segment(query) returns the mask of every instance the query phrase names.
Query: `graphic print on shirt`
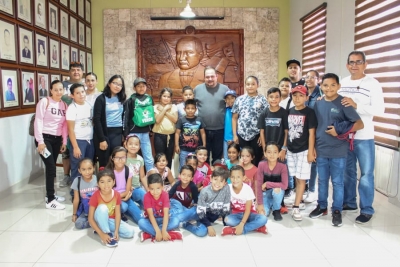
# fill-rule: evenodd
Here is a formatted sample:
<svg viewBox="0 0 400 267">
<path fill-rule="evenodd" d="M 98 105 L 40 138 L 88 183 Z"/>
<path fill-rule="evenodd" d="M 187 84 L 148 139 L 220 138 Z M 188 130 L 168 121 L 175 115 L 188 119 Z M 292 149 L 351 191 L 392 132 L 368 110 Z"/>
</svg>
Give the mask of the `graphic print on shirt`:
<svg viewBox="0 0 400 267">
<path fill-rule="evenodd" d="M 246 206 L 246 201 L 243 199 L 237 198 L 231 195 L 231 207 L 232 213 L 234 213 L 245 212 Z M 251 212 L 255 212 L 254 201 L 252 201 Z"/>
<path fill-rule="evenodd" d="M 199 142 L 200 130 L 200 122 L 196 120 L 196 124 L 184 123 L 183 125 L 183 129 L 181 137 L 182 141 L 182 146 L 185 147 L 193 149 L 197 148 Z"/>
<path fill-rule="evenodd" d="M 192 194 L 191 192 L 177 191 L 175 192 L 176 196 L 179 200 L 185 202 L 183 201 L 187 201 L 192 200 Z"/>
<path fill-rule="evenodd" d="M 133 164 L 132 163 L 128 164 L 130 165 L 128 166 L 130 171 L 133 175 L 134 176 L 135 176 L 139 175 L 140 169 L 140 162 L 137 162 Z"/>
<path fill-rule="evenodd" d="M 268 126 L 273 127 L 280 127 L 281 125 L 282 118 L 265 118 L 265 126 L 268 127 Z"/>
<path fill-rule="evenodd" d="M 304 126 L 306 117 L 303 115 L 289 114 L 288 119 L 289 129 L 288 136 L 291 143 L 294 139 L 300 138 L 303 133 Z"/>
</svg>

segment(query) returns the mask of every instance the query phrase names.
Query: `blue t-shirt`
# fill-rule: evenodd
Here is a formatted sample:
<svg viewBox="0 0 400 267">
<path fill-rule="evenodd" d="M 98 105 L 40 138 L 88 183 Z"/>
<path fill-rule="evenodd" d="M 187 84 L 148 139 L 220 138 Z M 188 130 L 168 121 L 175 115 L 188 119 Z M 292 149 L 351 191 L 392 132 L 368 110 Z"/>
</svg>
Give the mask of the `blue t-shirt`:
<svg viewBox="0 0 400 267">
<path fill-rule="evenodd" d="M 232 122 L 232 107 L 226 107 L 225 120 L 224 138 L 225 141 L 232 141 L 233 139 Z"/>
<path fill-rule="evenodd" d="M 106 115 L 107 127 L 122 127 L 122 118 L 123 106 L 121 102 L 119 101 L 118 96 L 115 96 L 110 98 L 106 97 L 105 96 L 106 102 Z"/>
<path fill-rule="evenodd" d="M 324 99 L 317 101 L 314 107 L 315 112 L 317 117 L 318 125 L 316 131 L 316 149 L 318 157 L 331 158 L 337 158 L 346 157 L 349 149 L 349 142 L 346 140 L 341 140 L 328 134 L 325 132 L 328 126 L 332 125 L 336 121 L 340 122 L 345 121 L 355 122 L 361 118 L 353 107 L 346 107 L 341 104 L 343 97 L 339 95 L 335 100 L 331 101 L 327 101 Z"/>
</svg>

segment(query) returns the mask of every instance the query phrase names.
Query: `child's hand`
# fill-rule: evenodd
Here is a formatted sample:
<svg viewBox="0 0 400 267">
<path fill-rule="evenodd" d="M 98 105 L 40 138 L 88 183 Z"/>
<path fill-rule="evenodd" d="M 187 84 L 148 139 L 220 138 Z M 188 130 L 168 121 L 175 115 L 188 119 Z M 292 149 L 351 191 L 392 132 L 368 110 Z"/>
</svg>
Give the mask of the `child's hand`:
<svg viewBox="0 0 400 267">
<path fill-rule="evenodd" d="M 75 223 L 77 219 L 77 215 L 75 214 L 73 215 L 72 216 L 72 222 L 74 222 Z"/>
<path fill-rule="evenodd" d="M 210 227 L 207 227 L 208 235 L 211 237 L 215 237 L 216 235 L 216 233 L 213 227 L 212 226 L 208 226 Z"/>
<path fill-rule="evenodd" d="M 278 157 L 280 161 L 284 161 L 286 156 L 286 150 L 282 149 L 279 153 Z"/>
<path fill-rule="evenodd" d="M 113 239 L 117 241 L 119 240 L 119 235 L 117 230 L 116 232 L 115 230 Z"/>
<path fill-rule="evenodd" d="M 258 214 L 266 215 L 265 208 L 264 210 L 264 206 L 265 205 L 261 204 L 257 206 L 256 210 Z"/>
<path fill-rule="evenodd" d="M 261 137 L 259 137 L 257 141 L 258 146 L 261 147 L 262 146 Z"/>
<path fill-rule="evenodd" d="M 267 186 L 266 183 L 263 183 L 262 186 L 262 191 L 265 191 Z"/>
<path fill-rule="evenodd" d="M 78 159 L 80 158 L 82 154 L 80 149 L 81 148 L 77 147 L 72 149 L 74 150 L 73 152 L 73 156 Z"/>
<path fill-rule="evenodd" d="M 335 137 L 338 135 L 333 125 L 329 125 L 331 126 L 328 126 L 326 131 L 325 131 L 326 133 L 331 135 Z"/>
<path fill-rule="evenodd" d="M 172 108 L 172 104 L 166 104 L 168 105 L 164 106 L 164 109 L 167 111 L 171 109 Z"/>
<path fill-rule="evenodd" d="M 314 152 L 314 151 L 309 152 L 311 151 L 309 151 L 307 155 L 308 164 L 309 163 L 310 163 L 314 162 L 316 158 Z"/>
<path fill-rule="evenodd" d="M 237 144 L 239 144 L 239 140 L 237 135 L 234 135 L 234 140 L 233 141 Z"/>
<path fill-rule="evenodd" d="M 167 231 L 165 230 L 163 230 L 162 233 L 162 238 L 164 241 L 168 241 L 172 239 L 171 238 Z"/>
<path fill-rule="evenodd" d="M 159 228 L 157 231 L 156 229 L 156 234 L 155 239 L 158 243 L 159 242 L 163 240 L 163 236 Z"/>
<path fill-rule="evenodd" d="M 243 233 L 244 223 L 240 222 L 239 225 L 238 225 L 234 228 L 236 229 L 235 232 L 236 235 L 241 235 Z"/>
<path fill-rule="evenodd" d="M 66 145 L 63 144 L 60 149 L 60 152 L 65 152 L 67 148 Z"/>
<path fill-rule="evenodd" d="M 179 146 L 175 146 L 175 153 L 179 154 L 180 152 L 180 147 Z"/>
<path fill-rule="evenodd" d="M 106 244 L 111 242 L 111 238 L 108 234 L 104 233 L 99 233 L 101 239 L 104 244 Z"/>
</svg>

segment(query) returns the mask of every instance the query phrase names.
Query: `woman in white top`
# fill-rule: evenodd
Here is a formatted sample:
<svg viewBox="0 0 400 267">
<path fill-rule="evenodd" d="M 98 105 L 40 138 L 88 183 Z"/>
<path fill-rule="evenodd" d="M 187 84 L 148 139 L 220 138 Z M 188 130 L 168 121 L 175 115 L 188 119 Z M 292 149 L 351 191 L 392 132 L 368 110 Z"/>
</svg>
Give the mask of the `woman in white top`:
<svg viewBox="0 0 400 267">
<path fill-rule="evenodd" d="M 90 72 L 85 75 L 86 94 L 86 101 L 93 106 L 97 97 L 102 93 L 100 92 L 98 92 L 97 85 L 97 76 L 95 73 L 91 72 Z"/>
</svg>

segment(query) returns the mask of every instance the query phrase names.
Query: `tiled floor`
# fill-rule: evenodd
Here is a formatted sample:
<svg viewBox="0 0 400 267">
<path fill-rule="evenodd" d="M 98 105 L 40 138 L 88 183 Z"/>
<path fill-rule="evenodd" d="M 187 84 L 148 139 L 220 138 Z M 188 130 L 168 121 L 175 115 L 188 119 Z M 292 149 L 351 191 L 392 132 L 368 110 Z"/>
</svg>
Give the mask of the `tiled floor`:
<svg viewBox="0 0 400 267">
<path fill-rule="evenodd" d="M 241 266 L 245 267 L 258 266 L 364 266 L 400 266 L 400 208 L 390 204 L 385 196 L 376 193 L 375 203 L 376 215 L 368 225 L 359 225 L 354 223 L 357 213 L 344 213 L 343 226 L 339 228 L 331 227 L 331 216 L 324 216 L 314 220 L 307 217 L 308 213 L 315 207 L 315 203 L 309 205 L 303 213 L 304 218 L 302 222 L 294 222 L 289 215 L 284 215 L 283 222 L 275 223 L 270 215 L 268 223 L 269 235 L 254 233 L 243 236 L 212 237 L 198 238 L 183 230 L 184 241 L 153 243 L 149 241 L 140 244 L 137 233 L 133 240 L 120 240 L 118 248 L 108 248 L 100 244 L 99 238 L 89 230 L 76 230 L 71 221 L 72 205 L 66 200 L 67 208 L 63 211 L 54 211 L 45 209 L 44 200 L 44 178 L 41 177 L 26 185 L 14 188 L 14 193 L 4 194 L 0 199 L 0 267 L 7 266 L 63 267 L 72 266 L 98 267 L 109 266 L 167 266 Z M 60 195 L 67 195 L 68 189 L 58 190 Z M 219 234 L 223 225 L 218 224 L 214 226 Z M 136 233 L 140 230 L 135 225 Z"/>
</svg>

